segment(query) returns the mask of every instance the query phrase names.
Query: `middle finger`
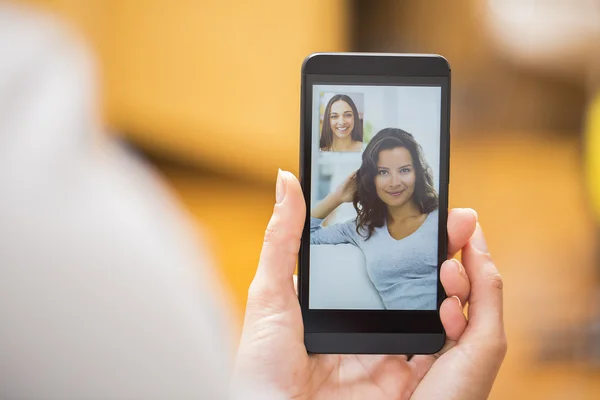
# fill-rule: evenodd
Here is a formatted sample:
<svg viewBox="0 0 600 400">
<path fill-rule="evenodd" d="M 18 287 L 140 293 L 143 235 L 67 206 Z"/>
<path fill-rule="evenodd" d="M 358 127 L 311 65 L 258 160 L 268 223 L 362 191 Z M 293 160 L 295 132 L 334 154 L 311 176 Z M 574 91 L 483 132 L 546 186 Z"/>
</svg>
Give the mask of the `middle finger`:
<svg viewBox="0 0 600 400">
<path fill-rule="evenodd" d="M 469 279 L 462 264 L 457 259 L 451 259 L 445 261 L 442 265 L 440 273 L 440 278 L 443 286 L 448 296 L 457 296 L 463 305 L 468 301 L 471 288 Z"/>
</svg>

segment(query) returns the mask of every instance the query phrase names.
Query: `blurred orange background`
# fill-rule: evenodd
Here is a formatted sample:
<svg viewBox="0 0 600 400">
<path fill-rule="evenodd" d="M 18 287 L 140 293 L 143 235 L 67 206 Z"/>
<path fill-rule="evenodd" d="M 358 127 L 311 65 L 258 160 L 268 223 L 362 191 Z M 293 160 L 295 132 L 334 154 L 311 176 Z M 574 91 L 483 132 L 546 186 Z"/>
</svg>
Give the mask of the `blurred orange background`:
<svg viewBox="0 0 600 400">
<path fill-rule="evenodd" d="M 139 148 L 161 173 L 207 235 L 235 313 L 241 323 L 247 288 L 254 274 L 264 231 L 272 209 L 277 168 L 298 171 L 300 65 L 307 54 L 319 51 L 374 51 L 438 53 L 449 59 L 453 69 L 451 182 L 450 205 L 476 208 L 505 281 L 509 354 L 490 399 L 600 399 L 600 327 L 593 331 L 600 303 L 600 260 L 596 257 L 600 191 L 600 77 L 600 5 L 583 0 L 553 2 L 543 7 L 532 1 L 345 1 L 190 1 L 38 0 L 29 2 L 55 13 L 81 32 L 95 53 L 100 68 L 102 111 L 107 127 Z"/>
</svg>

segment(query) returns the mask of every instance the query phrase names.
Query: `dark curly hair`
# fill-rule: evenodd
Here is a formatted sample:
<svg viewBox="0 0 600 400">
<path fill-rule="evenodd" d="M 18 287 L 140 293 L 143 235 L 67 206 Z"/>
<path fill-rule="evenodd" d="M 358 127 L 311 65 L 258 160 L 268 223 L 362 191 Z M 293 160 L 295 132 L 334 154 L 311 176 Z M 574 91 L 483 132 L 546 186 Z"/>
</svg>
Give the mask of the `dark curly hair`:
<svg viewBox="0 0 600 400">
<path fill-rule="evenodd" d="M 384 150 L 404 147 L 411 153 L 416 179 L 413 200 L 423 214 L 432 212 L 438 208 L 438 195 L 434 188 L 432 171 L 425 158 L 421 147 L 411 134 L 401 129 L 393 128 L 385 128 L 377 133 L 368 144 L 362 156 L 362 163 L 356 174 L 357 189 L 353 201 L 357 214 L 357 233 L 362 236 L 365 230 L 367 240 L 372 236 L 375 228 L 383 227 L 387 216 L 387 208 L 385 204 L 378 196 L 376 192 L 375 179 L 377 172 L 377 164 L 380 152 Z"/>
<path fill-rule="evenodd" d="M 363 142 L 363 124 L 360 118 L 357 107 L 353 101 L 348 95 L 338 94 L 332 97 L 327 104 L 324 113 L 324 117 L 321 131 L 320 142 L 320 150 L 330 150 L 333 143 L 333 135 L 330 122 L 331 106 L 338 101 L 345 101 L 350 107 L 354 115 L 354 127 L 351 136 L 351 140 Z"/>
</svg>

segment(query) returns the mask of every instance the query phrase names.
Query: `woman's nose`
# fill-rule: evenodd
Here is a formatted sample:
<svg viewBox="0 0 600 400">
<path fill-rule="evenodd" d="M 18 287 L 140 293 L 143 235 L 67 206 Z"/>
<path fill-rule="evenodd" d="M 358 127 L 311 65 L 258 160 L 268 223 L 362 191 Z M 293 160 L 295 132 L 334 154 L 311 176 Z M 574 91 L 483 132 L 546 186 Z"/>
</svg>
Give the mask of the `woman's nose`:
<svg viewBox="0 0 600 400">
<path fill-rule="evenodd" d="M 395 187 L 401 184 L 401 178 L 397 173 L 393 173 L 391 183 L 393 187 Z"/>
</svg>

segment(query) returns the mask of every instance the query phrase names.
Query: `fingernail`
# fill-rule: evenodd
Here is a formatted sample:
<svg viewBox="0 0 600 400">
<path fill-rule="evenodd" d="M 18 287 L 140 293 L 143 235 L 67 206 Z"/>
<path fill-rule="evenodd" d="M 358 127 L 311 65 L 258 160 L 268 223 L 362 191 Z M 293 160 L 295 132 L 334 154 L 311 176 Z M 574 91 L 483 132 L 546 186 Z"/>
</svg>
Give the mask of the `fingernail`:
<svg viewBox="0 0 600 400">
<path fill-rule="evenodd" d="M 479 223 L 477 223 L 475 231 L 473 235 L 470 240 L 471 244 L 478 250 L 482 252 L 487 253 L 489 252 L 488 249 L 487 245 L 483 232 Z"/>
<path fill-rule="evenodd" d="M 283 177 L 282 178 L 282 173 L 281 169 L 278 169 L 278 172 L 276 186 L 276 203 L 281 203 L 285 197 L 286 187 L 285 181 Z"/>
<path fill-rule="evenodd" d="M 450 260 L 453 262 L 458 270 L 459 273 L 462 274 L 464 273 L 464 270 L 462 265 L 458 260 L 454 259 Z"/>
<path fill-rule="evenodd" d="M 458 296 L 454 295 L 455 296 L 451 296 L 456 299 L 460 308 L 462 309 L 462 304 Z"/>
<path fill-rule="evenodd" d="M 477 212 L 473 209 L 469 209 L 469 210 L 474 216 L 476 220 L 477 222 L 478 220 L 478 216 Z"/>
</svg>

